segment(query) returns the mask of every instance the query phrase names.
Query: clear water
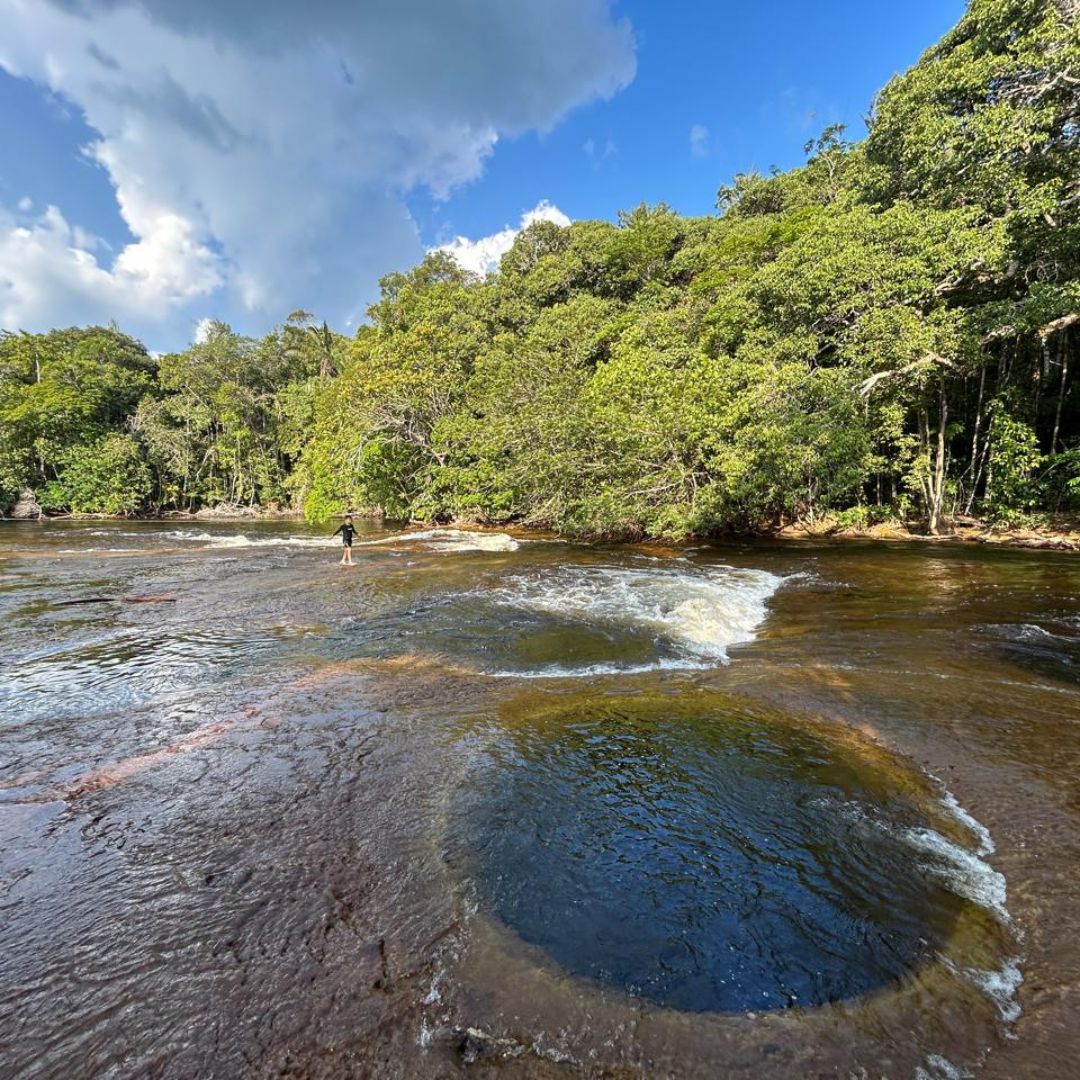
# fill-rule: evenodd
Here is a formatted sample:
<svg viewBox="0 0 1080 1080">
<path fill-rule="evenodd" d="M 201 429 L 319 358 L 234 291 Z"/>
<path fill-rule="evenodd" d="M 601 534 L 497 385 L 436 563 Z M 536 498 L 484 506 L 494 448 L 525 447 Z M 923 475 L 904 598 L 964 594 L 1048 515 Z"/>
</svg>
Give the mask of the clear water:
<svg viewBox="0 0 1080 1080">
<path fill-rule="evenodd" d="M 689 705 L 669 700 L 586 702 L 493 736 L 452 803 L 450 858 L 476 882 L 478 901 L 566 969 L 656 1003 L 687 1011 L 808 1008 L 892 986 L 946 946 L 965 900 L 925 871 L 923 860 L 905 837 L 915 810 L 871 765 L 782 719 L 697 695 Z"/>
<path fill-rule="evenodd" d="M 351 568 L 339 567 L 335 541 L 298 523 L 51 522 L 0 525 L 0 1070 L 21 1077 L 131 1076 L 529 1076 L 1066 1076 L 1080 1048 L 1069 991 L 1080 978 L 1080 563 L 1067 554 L 908 544 L 814 543 L 707 545 L 675 549 L 591 547 L 499 534 L 369 528 Z"/>
</svg>

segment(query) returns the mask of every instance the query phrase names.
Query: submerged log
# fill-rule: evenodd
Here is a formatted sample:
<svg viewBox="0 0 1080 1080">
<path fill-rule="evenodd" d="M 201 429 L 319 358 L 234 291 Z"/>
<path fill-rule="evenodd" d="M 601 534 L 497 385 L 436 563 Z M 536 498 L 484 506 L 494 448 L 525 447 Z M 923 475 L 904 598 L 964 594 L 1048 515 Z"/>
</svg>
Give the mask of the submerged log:
<svg viewBox="0 0 1080 1080">
<path fill-rule="evenodd" d="M 130 603 L 176 603 L 179 598 L 175 596 L 128 596 L 124 597 L 92 597 L 58 601 L 55 606 L 72 606 L 102 603 L 115 603 L 119 602 Z"/>
</svg>

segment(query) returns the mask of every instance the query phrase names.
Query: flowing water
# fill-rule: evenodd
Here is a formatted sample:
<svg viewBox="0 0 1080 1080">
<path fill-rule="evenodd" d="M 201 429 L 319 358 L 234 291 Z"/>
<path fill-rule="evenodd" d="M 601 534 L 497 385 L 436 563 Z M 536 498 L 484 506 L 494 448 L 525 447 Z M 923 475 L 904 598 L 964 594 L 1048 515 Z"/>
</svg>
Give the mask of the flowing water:
<svg viewBox="0 0 1080 1080">
<path fill-rule="evenodd" d="M 298 523 L 52 522 L 0 526 L 0 1075 L 18 1077 L 567 1077 L 1071 1077 L 1080 1049 L 1073 1007 L 1080 965 L 1080 561 L 1068 554 L 920 544 L 798 542 L 658 547 L 589 547 L 489 531 L 365 529 L 346 568 L 333 541 Z"/>
</svg>

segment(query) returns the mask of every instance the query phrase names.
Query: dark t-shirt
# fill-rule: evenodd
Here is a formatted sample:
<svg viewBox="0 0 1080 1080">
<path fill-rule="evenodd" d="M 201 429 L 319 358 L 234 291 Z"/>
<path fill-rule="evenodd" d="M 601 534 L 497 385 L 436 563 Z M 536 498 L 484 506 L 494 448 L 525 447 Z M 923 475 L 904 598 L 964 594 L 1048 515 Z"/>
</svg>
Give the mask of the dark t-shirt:
<svg viewBox="0 0 1080 1080">
<path fill-rule="evenodd" d="M 348 546 L 352 545 L 354 535 L 356 534 L 356 530 L 352 523 L 345 522 L 337 529 L 333 535 L 341 534 L 344 545 Z"/>
</svg>

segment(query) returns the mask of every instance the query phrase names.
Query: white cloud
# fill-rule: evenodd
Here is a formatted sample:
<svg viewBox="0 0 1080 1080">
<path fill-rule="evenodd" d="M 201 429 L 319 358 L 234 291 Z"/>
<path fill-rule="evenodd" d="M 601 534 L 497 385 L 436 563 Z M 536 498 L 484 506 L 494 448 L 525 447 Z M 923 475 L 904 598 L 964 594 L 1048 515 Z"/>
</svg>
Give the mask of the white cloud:
<svg viewBox="0 0 1080 1080">
<path fill-rule="evenodd" d="M 598 166 L 617 152 L 617 146 L 610 138 L 599 144 L 594 138 L 588 137 L 582 147 L 583 152 Z"/>
<path fill-rule="evenodd" d="M 709 129 L 703 125 L 699 124 L 695 124 L 690 128 L 689 137 L 690 153 L 696 157 L 707 157 L 710 151 L 709 141 L 710 135 Z"/>
<path fill-rule="evenodd" d="M 193 239 L 185 222 L 180 219 L 162 220 L 147 238 L 125 248 L 110 270 L 101 265 L 93 252 L 102 242 L 86 231 L 67 222 L 58 208 L 50 206 L 37 218 L 21 223 L 0 208 L 0 328 L 43 327 L 53 324 L 62 304 L 63 323 L 74 323 L 126 318 L 145 326 L 148 309 L 165 309 L 214 290 L 221 282 L 212 253 Z"/>
<path fill-rule="evenodd" d="M 564 227 L 569 226 L 572 220 L 557 207 L 546 200 L 542 200 L 537 206 L 523 214 L 518 229 L 508 226 L 500 231 L 474 241 L 462 236 L 455 237 L 453 241 L 436 249 L 448 252 L 454 256 L 461 266 L 479 275 L 484 275 L 497 269 L 501 258 L 509 250 L 519 232 L 537 221 L 548 221 Z"/>
<path fill-rule="evenodd" d="M 193 343 L 202 344 L 209 340 L 210 331 L 214 323 L 213 317 L 208 316 L 204 316 L 197 321 L 195 325 L 192 339 Z"/>
<path fill-rule="evenodd" d="M 98 136 L 87 151 L 115 185 L 118 210 L 135 240 L 113 257 L 53 210 L 25 228 L 0 211 L 0 325 L 32 328 L 84 319 L 126 318 L 136 311 L 143 325 L 187 334 L 197 311 L 214 310 L 226 318 L 266 321 L 301 305 L 339 322 L 356 317 L 373 297 L 378 276 L 416 261 L 422 248 L 402 196 L 423 187 L 438 199 L 481 174 L 500 137 L 553 127 L 572 107 L 617 93 L 635 74 L 631 27 L 612 18 L 608 0 L 470 0 L 399 0 L 394 5 L 337 0 L 184 0 L 0 0 L 0 67 L 75 105 Z"/>
<path fill-rule="evenodd" d="M 33 203 L 29 196 L 23 196 L 18 200 L 17 207 L 19 211 L 28 212 L 32 209 Z"/>
</svg>

